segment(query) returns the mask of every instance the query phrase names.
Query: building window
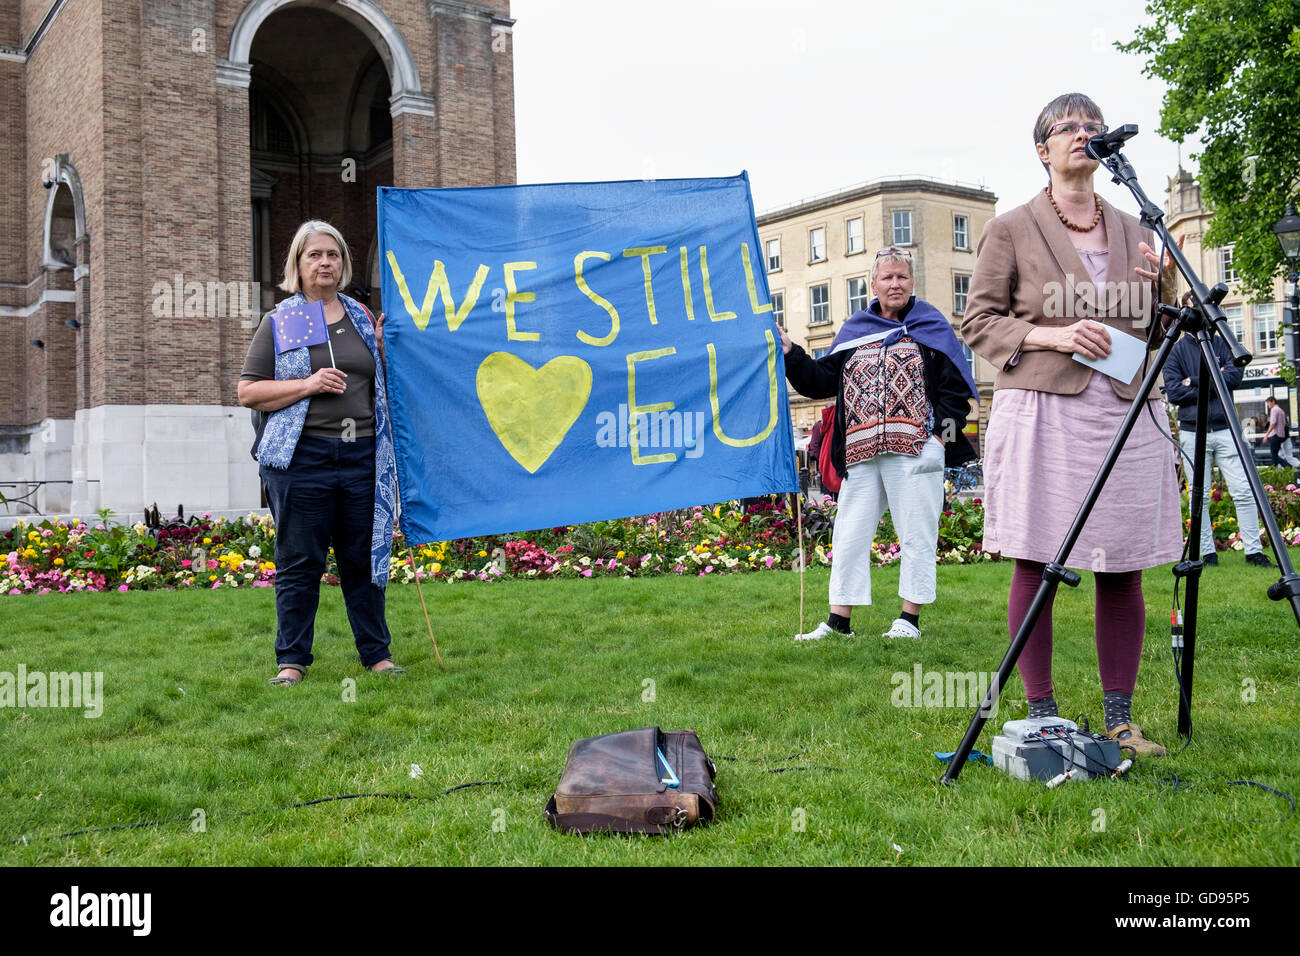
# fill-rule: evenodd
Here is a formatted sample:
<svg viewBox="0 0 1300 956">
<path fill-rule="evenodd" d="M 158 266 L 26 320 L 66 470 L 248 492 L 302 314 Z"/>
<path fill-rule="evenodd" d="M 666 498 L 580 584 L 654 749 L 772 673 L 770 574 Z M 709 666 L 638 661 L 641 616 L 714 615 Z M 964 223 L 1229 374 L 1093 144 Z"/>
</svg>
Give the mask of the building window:
<svg viewBox="0 0 1300 956">
<path fill-rule="evenodd" d="M 784 292 L 773 292 L 771 298 L 773 316 L 778 325 L 782 328 L 786 328 L 784 312 Z"/>
<path fill-rule="evenodd" d="M 847 280 L 848 302 L 848 312 L 850 316 L 858 312 L 866 309 L 870 300 L 868 283 L 866 277 L 855 277 Z"/>
<path fill-rule="evenodd" d="M 1233 266 L 1233 248 L 1232 245 L 1219 249 L 1219 260 L 1221 281 L 1228 283 L 1234 283 L 1238 281 L 1238 276 L 1237 272 Z"/>
<path fill-rule="evenodd" d="M 829 284 L 823 283 L 810 287 L 810 315 L 809 324 L 813 325 L 830 323 Z"/>
<path fill-rule="evenodd" d="M 826 260 L 825 227 L 817 227 L 809 230 L 809 262 L 819 262 Z"/>
<path fill-rule="evenodd" d="M 901 210 L 892 212 L 893 237 L 892 241 L 894 246 L 904 246 L 912 244 L 912 226 L 910 210 Z"/>
<path fill-rule="evenodd" d="M 830 352 L 830 346 L 815 348 L 812 355 L 813 359 L 820 359 Z"/>
<path fill-rule="evenodd" d="M 1256 313 L 1254 324 L 1257 344 L 1257 351 L 1261 353 L 1275 353 L 1278 347 L 1277 334 L 1277 323 L 1275 317 L 1262 318 Z"/>
<path fill-rule="evenodd" d="M 954 275 L 953 280 L 953 315 L 963 315 L 966 311 L 970 282 L 970 275 Z"/>
<path fill-rule="evenodd" d="M 962 342 L 962 348 L 972 379 L 975 379 L 975 356 L 973 352 L 966 343 Z"/>
<path fill-rule="evenodd" d="M 955 215 L 953 221 L 954 238 L 953 241 L 954 248 L 958 250 L 969 250 L 969 239 L 968 218 L 963 215 Z"/>
<path fill-rule="evenodd" d="M 1245 343 L 1245 332 L 1241 306 L 1228 306 L 1223 309 L 1226 321 L 1239 343 Z"/>
<path fill-rule="evenodd" d="M 863 252 L 864 246 L 863 218 L 859 217 L 848 220 L 846 224 L 846 255 L 851 255 Z"/>
<path fill-rule="evenodd" d="M 780 238 L 774 238 L 766 241 L 766 268 L 769 273 L 781 270 Z"/>
</svg>

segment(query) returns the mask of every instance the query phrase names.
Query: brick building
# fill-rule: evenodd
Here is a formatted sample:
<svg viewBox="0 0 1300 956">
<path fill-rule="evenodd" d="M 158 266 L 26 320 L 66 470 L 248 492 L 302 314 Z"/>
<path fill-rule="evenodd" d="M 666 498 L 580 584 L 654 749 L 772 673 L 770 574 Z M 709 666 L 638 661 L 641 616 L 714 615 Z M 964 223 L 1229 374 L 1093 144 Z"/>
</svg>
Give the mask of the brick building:
<svg viewBox="0 0 1300 956">
<path fill-rule="evenodd" d="M 260 496 L 248 413 L 235 400 L 237 380 L 257 317 L 273 303 L 287 244 L 301 221 L 318 217 L 337 224 L 350 245 L 356 285 L 377 287 L 369 305 L 378 310 L 375 188 L 488 185 L 515 181 L 514 96 L 509 0 L 0 0 L 0 164 L 5 170 L 0 196 L 0 493 L 29 500 L 45 513 L 137 512 L 156 502 L 167 512 L 182 503 L 190 511 L 256 507 Z"/>
</svg>

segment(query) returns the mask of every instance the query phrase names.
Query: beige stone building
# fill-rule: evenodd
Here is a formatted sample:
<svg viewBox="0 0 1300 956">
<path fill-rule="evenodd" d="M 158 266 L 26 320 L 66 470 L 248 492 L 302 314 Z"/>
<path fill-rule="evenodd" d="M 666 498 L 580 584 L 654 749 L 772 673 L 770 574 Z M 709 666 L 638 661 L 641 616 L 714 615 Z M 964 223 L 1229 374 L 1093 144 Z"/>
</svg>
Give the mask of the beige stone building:
<svg viewBox="0 0 1300 956">
<path fill-rule="evenodd" d="M 912 251 L 916 296 L 934 304 L 956 327 L 960 325 L 975 261 L 975 248 L 983 227 L 994 217 L 995 195 L 986 188 L 919 177 L 890 177 L 819 196 L 761 214 L 757 221 L 775 314 L 792 339 L 815 357 L 825 353 L 847 318 L 870 302 L 869 278 L 876 251 L 892 244 Z M 792 390 L 790 396 L 792 419 L 796 432 L 811 428 L 825 402 L 806 399 Z M 994 370 L 967 350 L 981 394 L 991 395 Z M 974 414 L 969 432 L 977 439 Z"/>
<path fill-rule="evenodd" d="M 1285 311 L 1284 279 L 1276 279 L 1270 298 L 1253 302 L 1244 294 L 1232 265 L 1232 247 L 1212 247 L 1204 244 L 1203 237 L 1213 218 L 1213 211 L 1205 206 L 1199 186 L 1190 172 L 1181 169 L 1167 182 L 1166 223 L 1175 239 L 1185 236 L 1183 250 L 1189 262 L 1208 286 L 1225 281 L 1230 291 L 1221 304 L 1229 324 L 1240 341 L 1253 355 L 1252 363 L 1244 370 L 1242 386 L 1233 393 L 1239 419 L 1245 424 L 1265 409 L 1265 400 L 1271 395 L 1290 410 L 1290 421 L 1298 420 L 1292 391 L 1278 375 L 1279 360 L 1285 350 L 1283 322 Z"/>
</svg>

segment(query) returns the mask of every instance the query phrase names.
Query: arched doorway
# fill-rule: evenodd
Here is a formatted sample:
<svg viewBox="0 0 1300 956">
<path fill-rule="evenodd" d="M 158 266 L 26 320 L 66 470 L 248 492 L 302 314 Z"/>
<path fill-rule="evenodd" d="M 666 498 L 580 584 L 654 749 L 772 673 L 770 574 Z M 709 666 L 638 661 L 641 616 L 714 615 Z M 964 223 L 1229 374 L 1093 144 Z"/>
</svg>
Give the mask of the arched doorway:
<svg viewBox="0 0 1300 956">
<path fill-rule="evenodd" d="M 375 187 L 393 184 L 393 124 L 390 111 L 392 88 L 384 58 L 366 34 L 351 22 L 327 10 L 308 5 L 293 5 L 274 11 L 260 24 L 250 44 L 249 132 L 254 280 L 261 284 L 264 307 L 268 308 L 284 294 L 275 289 L 281 279 L 286 251 L 298 224 L 307 219 L 325 219 L 337 226 L 347 240 L 354 263 L 352 290 L 363 302 L 371 297 L 366 264 L 376 231 Z"/>
</svg>

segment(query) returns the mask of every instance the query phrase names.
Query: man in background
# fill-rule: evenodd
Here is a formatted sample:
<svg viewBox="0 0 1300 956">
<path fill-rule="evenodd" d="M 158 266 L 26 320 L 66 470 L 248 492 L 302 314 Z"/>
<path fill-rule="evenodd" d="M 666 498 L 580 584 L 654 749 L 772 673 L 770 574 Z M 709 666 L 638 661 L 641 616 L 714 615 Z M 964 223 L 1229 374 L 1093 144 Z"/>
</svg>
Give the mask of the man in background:
<svg viewBox="0 0 1300 956">
<path fill-rule="evenodd" d="M 1272 562 L 1263 554 L 1256 506 L 1229 428 L 1229 423 L 1221 402 L 1212 391 L 1209 408 L 1205 471 L 1206 483 L 1202 517 L 1200 550 L 1206 565 L 1218 565 L 1209 511 L 1211 465 L 1216 462 L 1232 499 L 1247 564 L 1272 568 Z M 1201 353 L 1193 336 L 1182 336 L 1175 345 L 1163 371 L 1166 395 L 1177 405 L 1184 469 L 1190 487 L 1194 464 L 1198 388 Z M 1229 390 L 1238 388 L 1244 371 L 1232 363 L 1230 349 L 1220 338 L 1216 337 L 1213 344 L 1223 377 Z"/>
</svg>

